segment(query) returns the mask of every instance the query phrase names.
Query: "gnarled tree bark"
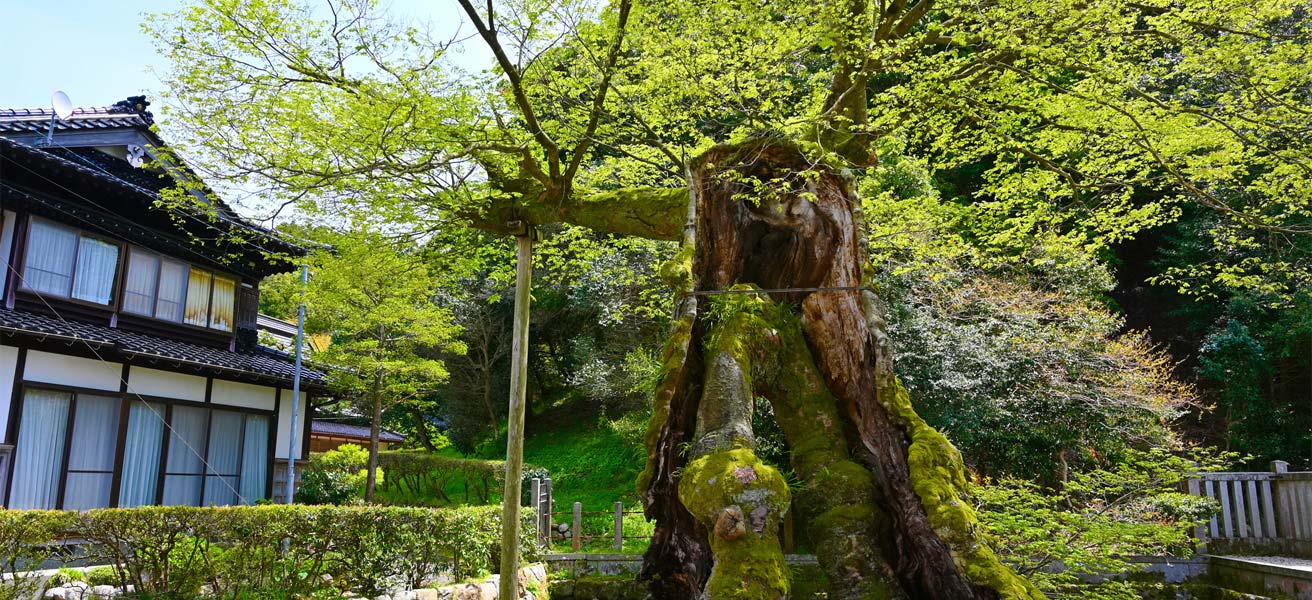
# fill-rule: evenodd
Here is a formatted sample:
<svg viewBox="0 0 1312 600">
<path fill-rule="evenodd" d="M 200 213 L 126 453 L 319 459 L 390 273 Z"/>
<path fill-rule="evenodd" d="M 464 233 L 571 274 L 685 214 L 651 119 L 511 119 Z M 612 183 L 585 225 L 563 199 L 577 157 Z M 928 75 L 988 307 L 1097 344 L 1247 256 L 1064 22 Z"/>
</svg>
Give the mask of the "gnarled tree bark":
<svg viewBox="0 0 1312 600">
<path fill-rule="evenodd" d="M 959 496 L 964 479 L 960 456 L 948 441 L 917 417 L 891 370 L 890 351 L 875 296 L 862 288 L 863 250 L 859 202 L 840 169 L 812 161 L 801 147 L 783 140 L 769 139 L 713 148 L 691 166 L 688 215 L 681 253 L 661 271 L 681 295 L 647 438 L 649 461 L 639 483 L 647 515 L 657 523 L 642 575 L 655 599 L 782 598 L 788 587 L 770 579 L 781 559 L 764 528 L 782 518 L 783 507 L 746 488 L 770 476 L 751 452 L 750 409 L 745 407 L 757 393 L 770 398 L 793 449 L 793 468 L 805 483 L 798 495 L 805 529 L 831 579 L 832 597 L 946 599 L 1043 598 L 1035 588 L 1006 569 L 976 536 L 971 510 Z M 724 491 L 725 472 L 740 476 L 732 490 Z M 744 294 L 716 294 L 732 288 Z"/>
</svg>

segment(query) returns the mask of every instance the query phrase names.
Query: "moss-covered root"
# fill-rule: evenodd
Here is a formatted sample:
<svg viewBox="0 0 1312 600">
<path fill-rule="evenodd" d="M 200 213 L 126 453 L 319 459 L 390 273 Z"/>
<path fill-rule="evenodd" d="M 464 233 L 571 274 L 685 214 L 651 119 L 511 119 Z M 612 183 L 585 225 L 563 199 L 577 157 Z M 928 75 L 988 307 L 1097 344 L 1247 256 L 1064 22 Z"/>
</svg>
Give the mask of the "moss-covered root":
<svg viewBox="0 0 1312 600">
<path fill-rule="evenodd" d="M 868 470 L 850 459 L 842 427 L 842 417 L 836 401 L 824 382 L 804 339 L 800 323 L 794 316 L 784 313 L 776 318 L 780 348 L 776 376 L 762 390 L 770 399 L 777 419 L 790 445 L 794 471 L 804 483 L 795 504 L 808 541 L 827 577 L 830 600 L 885 600 L 905 598 L 890 567 L 880 552 L 880 542 L 890 540 L 892 535 L 889 519 L 877 506 L 873 476 Z"/>
<path fill-rule="evenodd" d="M 960 496 L 966 488 L 965 471 L 960 453 L 942 434 L 926 423 L 914 410 L 907 392 L 896 378 L 889 376 L 882 381 L 879 398 L 892 417 L 905 426 L 911 440 L 908 461 L 912 484 L 937 534 L 949 545 L 954 559 L 973 583 L 996 591 L 1002 600 L 1045 600 L 1045 596 L 1029 582 L 1004 565 L 981 537 L 974 511 Z"/>
<path fill-rule="evenodd" d="M 779 527 L 790 504 L 789 490 L 783 477 L 777 470 L 761 462 L 749 448 L 739 448 L 707 454 L 693 461 L 685 468 L 679 486 L 679 498 L 690 511 L 709 531 L 714 564 L 705 595 L 711 600 L 777 600 L 786 598 L 789 591 L 789 576 L 778 535 Z"/>
</svg>

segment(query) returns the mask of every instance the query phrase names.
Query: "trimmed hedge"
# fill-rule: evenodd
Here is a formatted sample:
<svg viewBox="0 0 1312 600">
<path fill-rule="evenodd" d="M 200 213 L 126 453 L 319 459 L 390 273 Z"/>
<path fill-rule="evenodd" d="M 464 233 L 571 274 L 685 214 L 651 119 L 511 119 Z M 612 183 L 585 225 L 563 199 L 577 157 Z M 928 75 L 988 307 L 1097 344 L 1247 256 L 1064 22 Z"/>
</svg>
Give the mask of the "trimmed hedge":
<svg viewBox="0 0 1312 600">
<path fill-rule="evenodd" d="M 221 598 L 275 597 L 284 598 L 308 596 L 334 589 L 372 596 L 398 588 L 424 586 L 443 573 L 458 579 L 488 572 L 495 563 L 500 531 L 499 507 L 474 507 L 443 509 L 366 506 L 345 507 L 268 505 L 244 507 L 152 507 L 94 510 L 83 513 L 51 511 L 0 511 L 0 549 L 6 549 L 7 568 L 14 570 L 36 564 L 50 555 L 39 550 L 61 541 L 84 541 L 83 552 L 94 562 L 111 564 L 120 583 L 134 585 L 138 593 L 159 598 L 195 598 L 204 587 L 209 595 Z M 520 548 L 528 560 L 535 560 L 540 551 L 533 540 L 532 515 L 525 513 Z M 21 577 L 0 587 L 18 587 L 25 580 Z M 1 590 L 0 598 L 13 597 Z"/>
<path fill-rule="evenodd" d="M 388 451 L 379 453 L 379 464 L 388 474 L 383 489 L 398 489 L 416 497 L 436 497 L 449 504 L 453 502 L 444 489 L 457 476 L 462 477 L 464 482 L 464 503 L 471 503 L 471 490 L 478 505 L 491 501 L 492 493 L 504 483 L 505 469 L 504 461 L 468 459 L 439 456 L 423 451 Z M 535 467 L 525 464 L 526 471 Z"/>
</svg>

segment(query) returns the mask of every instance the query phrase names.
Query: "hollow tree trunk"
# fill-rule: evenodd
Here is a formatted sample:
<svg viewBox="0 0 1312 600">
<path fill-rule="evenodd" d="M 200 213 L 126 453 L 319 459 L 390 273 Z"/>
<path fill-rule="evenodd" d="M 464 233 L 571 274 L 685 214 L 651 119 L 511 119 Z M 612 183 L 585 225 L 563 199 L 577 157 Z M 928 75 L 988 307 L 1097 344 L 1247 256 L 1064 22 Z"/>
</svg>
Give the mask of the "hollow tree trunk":
<svg viewBox="0 0 1312 600">
<path fill-rule="evenodd" d="M 893 374 L 877 298 L 862 287 L 863 249 L 860 203 L 840 171 L 810 159 L 801 148 L 781 140 L 762 140 L 711 149 L 690 167 L 690 203 L 682 250 L 661 273 L 679 292 L 703 292 L 681 296 L 646 439 L 650 458 L 639 484 L 648 517 L 657 523 L 642 575 L 655 599 L 783 598 L 787 593 L 786 569 L 779 581 L 782 558 L 769 528 L 783 518 L 788 490 L 775 484 L 777 475 L 751 452 L 750 403 L 757 394 L 769 398 L 791 446 L 794 472 L 804 481 L 797 495 L 802 527 L 829 576 L 832 598 L 909 598 L 933 600 L 1043 598 L 1037 590 L 1003 566 L 975 534 L 973 513 L 959 495 L 965 483 L 960 455 L 945 438 L 920 420 Z M 726 289 L 746 293 L 706 294 Z"/>
</svg>

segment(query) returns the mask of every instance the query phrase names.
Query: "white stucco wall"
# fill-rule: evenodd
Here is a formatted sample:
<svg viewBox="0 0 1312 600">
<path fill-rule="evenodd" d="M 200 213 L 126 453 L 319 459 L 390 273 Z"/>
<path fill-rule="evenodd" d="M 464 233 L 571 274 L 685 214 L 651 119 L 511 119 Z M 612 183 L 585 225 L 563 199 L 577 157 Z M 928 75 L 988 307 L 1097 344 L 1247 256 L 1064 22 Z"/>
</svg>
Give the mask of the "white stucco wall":
<svg viewBox="0 0 1312 600">
<path fill-rule="evenodd" d="M 13 379 L 16 367 L 18 348 L 10 346 L 0 346 L 0 441 L 7 441 L 2 439 L 7 431 L 8 421 L 12 399 Z"/>
<path fill-rule="evenodd" d="M 211 394 L 211 402 L 216 405 L 236 406 L 255 409 L 273 411 L 277 392 L 276 388 L 231 381 L 214 379 Z"/>
<path fill-rule="evenodd" d="M 28 350 L 24 371 L 24 381 L 50 383 L 117 392 L 120 388 L 122 364 L 38 351 Z"/>
<path fill-rule="evenodd" d="M 197 376 L 140 367 L 133 365 L 129 371 L 129 392 L 144 396 L 155 396 L 163 398 L 201 402 L 205 401 L 206 378 Z"/>
<path fill-rule="evenodd" d="M 277 438 L 277 443 L 275 447 L 275 458 L 288 459 L 289 433 L 291 423 L 292 399 L 291 389 L 283 389 L 279 408 Z M 306 443 L 305 436 L 305 425 L 308 409 L 306 402 L 306 394 L 302 391 L 299 401 L 296 432 L 296 454 L 295 458 L 299 458 Z"/>
</svg>

